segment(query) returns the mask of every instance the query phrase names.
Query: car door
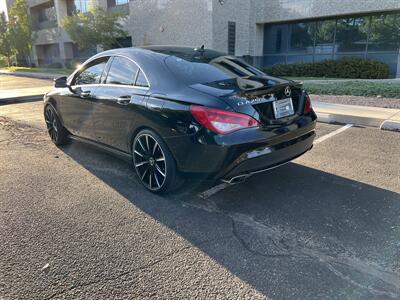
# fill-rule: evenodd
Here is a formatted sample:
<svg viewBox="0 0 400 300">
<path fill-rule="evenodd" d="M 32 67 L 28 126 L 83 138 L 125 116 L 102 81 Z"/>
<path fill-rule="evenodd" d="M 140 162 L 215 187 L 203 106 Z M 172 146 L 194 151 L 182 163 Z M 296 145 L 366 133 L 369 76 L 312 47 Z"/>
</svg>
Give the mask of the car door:
<svg viewBox="0 0 400 300">
<path fill-rule="evenodd" d="M 96 136 L 96 141 L 113 147 L 123 151 L 128 152 L 128 137 L 137 120 L 137 116 L 143 108 L 143 101 L 149 87 L 147 81 L 143 83 L 142 75 L 138 81 L 138 76 L 141 71 L 139 67 L 135 62 L 128 58 L 120 56 L 114 56 L 111 62 L 106 76 L 102 83 L 95 92 L 95 98 L 93 101 L 93 112 Z"/>
<path fill-rule="evenodd" d="M 92 103 L 95 91 L 98 87 L 103 75 L 109 57 L 101 57 L 101 58 L 93 60 L 88 63 L 78 72 L 75 75 L 71 82 L 71 87 L 65 95 L 63 95 L 58 108 L 60 111 L 63 121 L 64 126 L 73 134 L 84 138 L 93 139 L 93 108 Z"/>
</svg>

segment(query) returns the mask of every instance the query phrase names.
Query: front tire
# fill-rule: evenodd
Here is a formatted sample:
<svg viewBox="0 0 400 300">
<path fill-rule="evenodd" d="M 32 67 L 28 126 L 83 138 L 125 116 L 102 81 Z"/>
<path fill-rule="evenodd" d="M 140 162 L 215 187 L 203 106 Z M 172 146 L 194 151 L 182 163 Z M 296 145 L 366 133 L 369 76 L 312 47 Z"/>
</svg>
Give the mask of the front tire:
<svg viewBox="0 0 400 300">
<path fill-rule="evenodd" d="M 50 137 L 52 141 L 55 145 L 60 146 L 67 143 L 68 141 L 68 134 L 67 130 L 63 127 L 57 115 L 55 110 L 51 105 L 47 105 L 45 108 L 44 115 L 45 120 L 47 129 Z"/>
<path fill-rule="evenodd" d="M 139 132 L 136 136 L 132 145 L 132 153 L 134 166 L 137 174 L 143 185 L 150 191 L 154 193 L 164 193 L 172 191 L 178 187 L 178 175 L 175 161 L 172 154 L 163 140 L 155 132 L 146 129 Z"/>
</svg>

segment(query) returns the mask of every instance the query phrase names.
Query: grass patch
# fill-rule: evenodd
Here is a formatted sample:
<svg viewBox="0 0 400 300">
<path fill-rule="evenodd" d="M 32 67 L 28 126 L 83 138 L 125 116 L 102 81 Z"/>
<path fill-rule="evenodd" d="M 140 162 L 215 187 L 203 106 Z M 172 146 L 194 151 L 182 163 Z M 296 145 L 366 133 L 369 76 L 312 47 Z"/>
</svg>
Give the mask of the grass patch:
<svg viewBox="0 0 400 300">
<path fill-rule="evenodd" d="M 53 74 L 67 75 L 71 74 L 74 70 L 73 69 L 61 68 L 50 68 L 30 67 L 19 67 L 11 66 L 13 67 L 8 67 L 0 68 L 0 70 L 5 70 L 13 72 L 17 72 L 21 71 L 28 72 L 46 73 Z"/>
<path fill-rule="evenodd" d="M 304 83 L 304 87 L 308 92 L 312 94 L 327 95 L 341 95 L 364 96 L 368 96 L 373 97 L 380 96 L 388 98 L 400 98 L 400 81 L 370 81 L 352 80 L 350 81 L 342 82 L 320 83 L 308 83 L 306 80 Z"/>
<path fill-rule="evenodd" d="M 283 78 L 296 81 L 314 80 L 339 80 L 344 78 L 336 78 L 320 77 L 283 77 Z"/>
</svg>

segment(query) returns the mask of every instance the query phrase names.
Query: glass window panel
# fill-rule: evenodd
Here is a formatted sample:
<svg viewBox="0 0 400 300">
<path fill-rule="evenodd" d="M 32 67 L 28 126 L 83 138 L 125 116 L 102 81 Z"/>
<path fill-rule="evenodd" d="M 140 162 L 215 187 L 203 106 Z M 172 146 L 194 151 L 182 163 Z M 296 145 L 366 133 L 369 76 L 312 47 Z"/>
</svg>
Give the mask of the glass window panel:
<svg viewBox="0 0 400 300">
<path fill-rule="evenodd" d="M 282 25 L 273 25 L 265 26 L 264 35 L 264 51 L 266 54 L 279 53 L 286 53 L 288 49 L 287 50 L 289 31 L 289 25 L 286 24 Z"/>
<path fill-rule="evenodd" d="M 94 62 L 90 63 L 91 64 L 77 76 L 75 80 L 75 85 L 94 84 L 100 83 L 100 79 L 102 75 L 104 69 L 107 62 L 108 58 L 102 58 Z"/>
<path fill-rule="evenodd" d="M 329 54 L 333 53 L 334 47 L 334 37 L 336 22 L 336 20 L 326 20 L 322 21 L 318 21 L 316 24 L 316 31 L 315 40 L 316 38 L 315 47 L 315 54 Z"/>
<path fill-rule="evenodd" d="M 116 0 L 115 3 L 116 1 L 116 5 L 121 5 L 126 4 L 130 1 L 126 0 Z"/>
<path fill-rule="evenodd" d="M 315 22 L 309 22 L 305 23 L 298 23 L 290 25 L 290 52 L 301 53 L 308 53 L 312 54 L 313 52 L 315 33 Z"/>
<path fill-rule="evenodd" d="M 108 84 L 131 85 L 133 85 L 138 68 L 134 63 L 127 59 L 120 57 L 114 57 L 109 71 L 107 76 L 106 83 Z"/>
<path fill-rule="evenodd" d="M 339 19 L 337 23 L 336 40 L 336 46 L 338 52 L 344 52 L 365 51 L 366 47 L 367 39 L 368 28 L 369 26 L 368 17 L 357 17 L 354 18 Z"/>
<path fill-rule="evenodd" d="M 369 39 L 368 51 L 398 51 L 400 44 L 400 14 L 389 14 L 387 15 L 372 16 L 371 21 L 371 27 Z"/>
<path fill-rule="evenodd" d="M 149 85 L 142 71 L 140 69 L 138 76 L 136 80 L 136 84 L 134 85 L 138 86 L 143 87 L 148 87 Z"/>
</svg>

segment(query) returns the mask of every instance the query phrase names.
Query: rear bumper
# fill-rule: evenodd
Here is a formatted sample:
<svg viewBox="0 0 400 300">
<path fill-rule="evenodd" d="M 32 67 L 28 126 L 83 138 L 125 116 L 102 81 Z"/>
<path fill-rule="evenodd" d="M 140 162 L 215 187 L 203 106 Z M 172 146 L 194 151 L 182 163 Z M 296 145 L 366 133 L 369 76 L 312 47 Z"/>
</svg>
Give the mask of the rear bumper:
<svg viewBox="0 0 400 300">
<path fill-rule="evenodd" d="M 241 175 L 251 174 L 266 170 L 271 169 L 286 163 L 300 156 L 312 148 L 315 137 L 315 131 L 311 131 L 306 134 L 299 137 L 271 147 L 263 147 L 250 151 L 244 153 L 240 156 L 230 165 L 216 176 L 216 178 L 223 178 L 224 180 L 229 182 L 235 178 Z"/>
<path fill-rule="evenodd" d="M 211 135 L 201 132 L 191 135 L 169 138 L 164 138 L 171 151 L 177 163 L 178 170 L 182 172 L 193 173 L 207 173 L 212 177 L 218 179 L 231 178 L 235 176 L 273 167 L 291 160 L 308 151 L 312 146 L 315 135 L 315 130 L 316 122 L 315 117 L 301 117 L 294 123 L 270 129 L 253 128 L 239 131 L 226 135 Z"/>
</svg>

